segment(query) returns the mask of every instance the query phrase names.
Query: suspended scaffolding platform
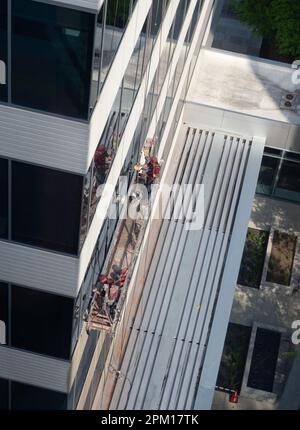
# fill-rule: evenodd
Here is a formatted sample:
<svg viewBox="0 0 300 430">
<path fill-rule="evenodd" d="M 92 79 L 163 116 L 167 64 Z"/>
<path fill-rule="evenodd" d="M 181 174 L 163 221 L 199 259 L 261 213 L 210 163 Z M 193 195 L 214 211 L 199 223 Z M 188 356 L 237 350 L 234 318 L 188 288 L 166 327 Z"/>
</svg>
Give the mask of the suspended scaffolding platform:
<svg viewBox="0 0 300 430">
<path fill-rule="evenodd" d="M 106 275 L 100 275 L 97 284 L 93 291 L 89 314 L 88 315 L 86 328 L 88 332 L 92 330 L 103 330 L 110 333 L 114 322 L 118 300 L 120 296 L 121 290 L 125 282 L 128 269 L 124 268 L 122 269 L 117 269 L 108 276 Z"/>
</svg>

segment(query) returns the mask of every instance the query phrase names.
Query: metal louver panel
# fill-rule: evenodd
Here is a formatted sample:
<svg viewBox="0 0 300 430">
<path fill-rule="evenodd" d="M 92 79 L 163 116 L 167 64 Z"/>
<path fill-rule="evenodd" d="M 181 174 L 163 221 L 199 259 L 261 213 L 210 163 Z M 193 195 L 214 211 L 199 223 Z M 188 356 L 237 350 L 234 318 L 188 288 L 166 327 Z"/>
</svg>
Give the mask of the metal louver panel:
<svg viewBox="0 0 300 430">
<path fill-rule="evenodd" d="M 184 141 L 174 143 L 183 148 L 177 171 L 176 183 L 204 184 L 205 202 L 205 212 L 203 229 L 196 231 L 187 230 L 181 221 L 164 220 L 159 235 L 154 256 L 151 263 L 120 371 L 110 408 L 115 409 L 210 409 L 219 366 L 241 258 L 264 145 L 263 139 L 250 139 L 212 131 L 197 129 L 184 125 L 186 132 Z"/>
</svg>

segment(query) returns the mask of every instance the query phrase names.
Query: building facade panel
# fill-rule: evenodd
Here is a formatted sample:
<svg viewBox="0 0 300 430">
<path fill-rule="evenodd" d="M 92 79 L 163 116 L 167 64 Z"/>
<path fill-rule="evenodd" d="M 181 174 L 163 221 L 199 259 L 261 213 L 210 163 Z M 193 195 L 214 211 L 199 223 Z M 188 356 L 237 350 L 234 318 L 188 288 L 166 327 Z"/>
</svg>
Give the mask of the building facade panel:
<svg viewBox="0 0 300 430">
<path fill-rule="evenodd" d="M 58 253 L 48 252 L 37 248 L 24 246 L 18 244 L 0 241 L 0 276 L 2 280 L 50 292 L 65 295 L 69 297 L 76 297 L 79 286 L 77 288 L 78 282 L 78 259 L 75 257 L 66 256 Z"/>
<path fill-rule="evenodd" d="M 1 346 L 0 349 L 0 378 L 4 378 L 26 384 L 34 385 L 40 387 L 45 387 L 49 389 L 64 393 L 68 392 L 68 376 L 70 364 L 66 361 L 51 358 L 41 355 Z"/>
<path fill-rule="evenodd" d="M 119 148 L 109 173 L 97 208 L 86 239 L 81 252 L 79 281 L 82 281 L 88 263 L 92 252 L 94 248 L 97 236 L 96 232 L 99 231 L 104 220 L 103 215 L 107 212 L 111 199 L 111 190 L 114 190 L 123 165 L 125 160 L 137 126 L 139 119 L 144 107 L 145 99 L 149 91 L 157 69 L 161 55 L 171 27 L 172 21 L 176 13 L 176 4 L 178 7 L 178 0 L 175 5 L 174 0 L 170 2 L 157 40 L 153 48 L 151 57 L 151 61 L 148 67 L 137 94 L 121 139 L 119 144 Z M 189 10 L 193 11 L 197 2 L 195 0 L 190 2 Z M 192 13 L 185 19 L 190 22 L 192 17 Z M 185 24 L 185 33 L 188 29 L 188 24 Z M 179 58 L 174 58 L 175 63 Z M 183 40 L 180 42 L 183 44 Z"/>
</svg>

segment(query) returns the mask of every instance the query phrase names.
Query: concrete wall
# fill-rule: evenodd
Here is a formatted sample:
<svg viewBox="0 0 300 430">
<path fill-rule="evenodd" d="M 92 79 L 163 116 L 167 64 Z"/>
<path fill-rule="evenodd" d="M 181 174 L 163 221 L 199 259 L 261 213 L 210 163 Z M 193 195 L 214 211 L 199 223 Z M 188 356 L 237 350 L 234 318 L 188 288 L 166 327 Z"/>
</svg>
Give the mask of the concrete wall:
<svg viewBox="0 0 300 430">
<path fill-rule="evenodd" d="M 230 111 L 226 110 L 189 102 L 186 106 L 185 110 L 184 121 L 191 123 L 204 125 L 203 126 L 235 133 L 252 136 L 254 135 L 266 138 L 266 146 L 275 147 L 296 152 L 300 152 L 300 127 L 296 125 L 253 116 Z"/>
</svg>

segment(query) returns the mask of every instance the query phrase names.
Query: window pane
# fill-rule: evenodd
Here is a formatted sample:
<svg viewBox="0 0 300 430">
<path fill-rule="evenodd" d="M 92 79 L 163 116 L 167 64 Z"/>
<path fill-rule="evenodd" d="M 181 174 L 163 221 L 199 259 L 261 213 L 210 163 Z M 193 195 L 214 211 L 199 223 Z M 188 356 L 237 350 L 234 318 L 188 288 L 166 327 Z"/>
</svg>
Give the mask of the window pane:
<svg viewBox="0 0 300 430">
<path fill-rule="evenodd" d="M 132 13 L 137 0 L 125 0 L 121 1 L 117 0 L 107 0 L 107 8 L 106 19 L 103 43 L 103 52 L 100 82 L 100 88 L 104 81 L 111 65 L 114 59 L 126 27 L 128 20 Z"/>
<path fill-rule="evenodd" d="M 46 389 L 32 386 L 15 382 L 11 382 L 11 406 L 12 410 L 60 410 L 66 408 L 66 394 L 61 393 Z"/>
<path fill-rule="evenodd" d="M 0 101 L 7 101 L 7 83 L 6 85 L 7 79 L 6 73 L 7 55 L 7 0 L 0 0 Z"/>
<path fill-rule="evenodd" d="M 274 194 L 275 196 L 294 201 L 300 202 L 300 163 L 289 161 L 284 161 L 280 173 L 279 178 Z"/>
<path fill-rule="evenodd" d="M 95 20 L 94 15 L 70 9 L 27 0 L 13 0 L 12 5 L 12 101 L 16 104 L 59 114 L 83 118 L 88 118 L 88 109 L 92 62 L 92 52 Z"/>
<path fill-rule="evenodd" d="M 7 337 L 8 329 L 8 285 L 4 283 L 0 283 L 0 344 L 4 344 L 8 343 Z"/>
<path fill-rule="evenodd" d="M 12 286 L 11 332 L 11 346 L 64 359 L 69 359 L 71 342 L 73 309 L 73 300 L 65 297 L 51 294 L 22 287 Z"/>
<path fill-rule="evenodd" d="M 12 162 L 12 240 L 30 244 L 68 253 L 76 254 L 78 247 L 79 224 L 82 192 L 82 177 L 77 175 L 67 173 L 17 162 Z"/>
<path fill-rule="evenodd" d="M 8 164 L 7 160 L 0 158 L 0 238 L 8 238 Z"/>
<path fill-rule="evenodd" d="M 0 378 L 0 410 L 8 410 L 9 404 L 8 400 L 10 399 L 8 397 L 9 393 L 9 381 L 5 379 Z"/>
<path fill-rule="evenodd" d="M 267 156 L 263 156 L 262 162 L 261 166 L 257 185 L 256 192 L 262 194 L 270 195 L 272 191 L 272 188 L 276 174 L 277 168 L 279 163 L 279 159 L 273 158 Z"/>
</svg>

